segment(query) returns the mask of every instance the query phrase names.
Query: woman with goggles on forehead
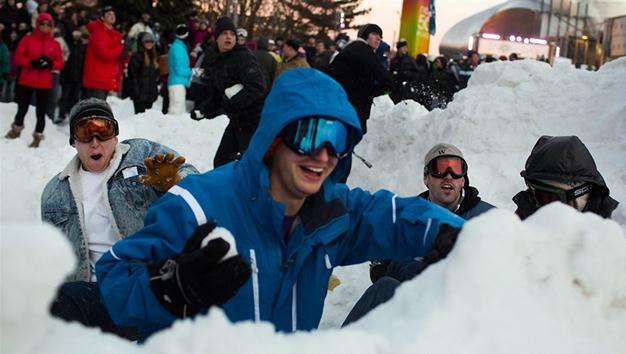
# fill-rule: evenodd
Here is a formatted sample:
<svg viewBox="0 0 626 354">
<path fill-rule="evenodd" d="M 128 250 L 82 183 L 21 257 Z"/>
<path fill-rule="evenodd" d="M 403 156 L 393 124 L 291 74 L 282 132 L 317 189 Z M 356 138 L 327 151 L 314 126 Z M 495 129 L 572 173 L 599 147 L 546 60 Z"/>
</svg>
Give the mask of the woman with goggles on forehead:
<svg viewBox="0 0 626 354">
<path fill-rule="evenodd" d="M 78 102 L 69 114 L 70 137 L 69 144 L 76 149 L 76 154 L 63 171 L 49 181 L 42 194 L 41 214 L 43 220 L 61 229 L 71 243 L 78 262 L 77 267 L 61 287 L 51 309 L 53 315 L 69 321 L 76 320 L 88 326 L 97 326 L 106 332 L 111 332 L 130 339 L 136 339 L 136 329 L 119 327 L 113 324 L 100 299 L 95 272 L 95 263 L 115 242 L 139 230 L 143 225 L 143 219 L 149 207 L 166 191 L 183 177 L 197 171 L 191 164 L 184 164 L 185 160 L 170 148 L 145 139 L 132 139 L 118 142 L 118 124 L 109 105 L 103 100 L 92 98 Z M 81 302 L 88 308 L 82 309 L 75 307 Z M 95 318 L 87 318 L 89 313 Z"/>
<path fill-rule="evenodd" d="M 527 188 L 514 196 L 513 200 L 517 206 L 516 214 L 523 220 L 545 205 L 554 202 L 561 202 L 571 206 L 582 212 L 592 212 L 604 218 L 610 218 L 612 213 L 617 207 L 619 203 L 611 197 L 609 189 L 597 168 L 594 160 L 588 149 L 577 136 L 543 136 L 539 138 L 525 164 L 525 169 L 519 174 L 524 178 Z"/>
<path fill-rule="evenodd" d="M 155 203 L 148 213 L 145 228 L 115 244 L 96 265 L 98 280 L 107 306 L 116 324 L 139 326 L 145 335 L 169 326 L 174 320 L 206 313 L 211 306 L 220 306 L 231 321 L 270 321 L 278 331 L 313 330 L 319 325 L 330 276 L 334 267 L 378 259 L 412 259 L 453 240 L 463 222 L 461 218 L 419 197 L 401 198 L 388 191 L 370 192 L 336 183 L 348 165 L 351 152 L 362 136 L 358 118 L 344 91 L 338 83 L 320 71 L 308 68 L 296 68 L 283 73 L 275 82 L 265 102 L 259 125 L 242 160 L 229 163 L 206 173 L 186 178 Z"/>
</svg>

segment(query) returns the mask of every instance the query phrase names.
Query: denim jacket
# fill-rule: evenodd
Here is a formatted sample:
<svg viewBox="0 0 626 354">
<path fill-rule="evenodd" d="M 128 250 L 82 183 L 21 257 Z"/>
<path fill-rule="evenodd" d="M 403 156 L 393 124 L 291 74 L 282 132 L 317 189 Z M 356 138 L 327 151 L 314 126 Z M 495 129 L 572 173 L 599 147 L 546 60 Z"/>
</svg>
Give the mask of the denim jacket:
<svg viewBox="0 0 626 354">
<path fill-rule="evenodd" d="M 105 199 L 108 214 L 118 238 L 120 239 L 137 231 L 143 227 L 144 216 L 149 208 L 162 194 L 153 188 L 142 184 L 138 182 L 138 176 L 146 174 L 147 170 L 144 162 L 144 158 L 153 156 L 157 153 L 165 153 L 171 152 L 178 155 L 175 151 L 167 147 L 145 139 L 129 139 L 118 144 L 112 160 L 111 164 L 118 166 L 111 176 L 107 176 Z M 68 277 L 67 281 L 91 281 L 89 250 L 84 232 L 84 217 L 79 176 L 80 161 L 77 154 L 69 163 L 64 170 L 50 180 L 44 189 L 41 199 L 41 213 L 43 221 L 51 223 L 61 229 L 71 243 L 79 264 L 72 275 Z M 198 172 L 194 166 L 186 163 L 181 166 L 179 174 L 183 177 L 189 174 Z"/>
</svg>

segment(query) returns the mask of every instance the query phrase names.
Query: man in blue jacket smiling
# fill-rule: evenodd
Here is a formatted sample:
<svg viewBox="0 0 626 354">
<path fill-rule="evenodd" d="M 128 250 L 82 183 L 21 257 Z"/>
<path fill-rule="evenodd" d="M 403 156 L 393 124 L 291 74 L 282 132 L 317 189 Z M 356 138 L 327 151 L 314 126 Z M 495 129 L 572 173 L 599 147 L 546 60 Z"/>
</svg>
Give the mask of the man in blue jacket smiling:
<svg viewBox="0 0 626 354">
<path fill-rule="evenodd" d="M 390 259 L 405 260 L 424 255 L 427 250 L 451 246 L 463 222 L 461 218 L 421 197 L 401 198 L 384 189 L 373 194 L 358 188 L 352 189 L 337 182 L 348 162 L 352 150 L 362 137 L 358 118 L 340 85 L 328 76 L 314 69 L 299 68 L 288 71 L 277 79 L 265 102 L 259 126 L 243 159 L 235 161 L 201 175 L 187 177 L 157 201 L 148 212 L 143 229 L 114 245 L 97 264 L 97 277 L 110 314 L 118 325 L 138 326 L 147 334 L 169 326 L 174 320 L 206 311 L 212 305 L 220 305 L 231 321 L 251 320 L 272 322 L 278 331 L 310 330 L 317 328 L 321 317 L 329 279 L 334 267 L 355 264 L 374 259 Z M 230 231 L 236 242 L 230 242 L 238 255 L 224 256 L 229 248 L 228 237 L 214 239 L 207 243 L 203 238 L 213 230 L 215 224 Z"/>
</svg>

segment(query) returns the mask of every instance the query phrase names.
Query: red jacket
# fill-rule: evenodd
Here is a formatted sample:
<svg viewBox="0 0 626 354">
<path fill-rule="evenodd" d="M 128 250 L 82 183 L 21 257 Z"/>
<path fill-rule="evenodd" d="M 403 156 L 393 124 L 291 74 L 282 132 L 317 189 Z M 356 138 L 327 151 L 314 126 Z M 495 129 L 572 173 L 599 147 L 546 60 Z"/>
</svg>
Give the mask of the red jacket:
<svg viewBox="0 0 626 354">
<path fill-rule="evenodd" d="M 114 91 L 118 90 L 124 63 L 120 57 L 123 51 L 122 36 L 119 32 L 112 28 L 107 28 L 101 20 L 97 20 L 89 23 L 88 28 L 90 35 L 86 51 L 83 80 L 83 86 L 101 90 Z"/>
<path fill-rule="evenodd" d="M 60 71 L 63 67 L 62 49 L 59 43 L 53 39 L 51 32 L 45 33 L 41 32 L 38 25 L 40 21 L 46 20 L 51 23 L 54 23 L 52 17 L 46 13 L 42 13 L 37 18 L 36 23 L 37 25 L 33 33 L 24 37 L 18 44 L 15 54 L 15 63 L 22 68 L 18 81 L 19 85 L 37 88 L 51 89 L 52 85 L 52 70 Z M 33 68 L 30 62 L 34 59 L 38 59 L 44 54 L 52 60 L 52 68 Z"/>
</svg>

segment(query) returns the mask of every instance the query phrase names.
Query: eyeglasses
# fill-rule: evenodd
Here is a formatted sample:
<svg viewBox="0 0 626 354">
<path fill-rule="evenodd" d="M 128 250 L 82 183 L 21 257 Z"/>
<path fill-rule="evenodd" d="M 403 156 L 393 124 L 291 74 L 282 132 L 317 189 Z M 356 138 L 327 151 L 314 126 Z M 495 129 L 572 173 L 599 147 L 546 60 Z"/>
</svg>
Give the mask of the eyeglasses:
<svg viewBox="0 0 626 354">
<path fill-rule="evenodd" d="M 41 27 L 45 26 L 50 27 L 52 26 L 50 22 L 40 22 L 39 25 Z"/>
<path fill-rule="evenodd" d="M 350 147 L 350 138 L 352 130 L 340 121 L 334 119 L 322 117 L 309 117 L 290 123 L 283 131 L 281 135 L 283 143 L 295 152 L 299 154 L 312 156 L 317 154 L 322 148 L 329 147 L 334 155 L 340 158 L 344 157 L 349 153 Z"/>
<path fill-rule="evenodd" d="M 432 177 L 439 178 L 443 178 L 449 173 L 453 179 L 459 179 L 463 177 L 467 174 L 467 166 L 466 162 L 462 159 L 458 157 L 448 156 L 443 156 L 434 159 L 430 161 L 426 168 L 426 173 L 430 174 Z"/>
<path fill-rule="evenodd" d="M 593 188 L 593 184 L 589 182 L 577 187 L 567 190 L 556 187 L 537 181 L 526 180 L 526 183 L 537 202 L 541 205 L 545 205 L 555 201 L 559 201 L 567 204 L 569 202 L 577 198 L 590 192 Z"/>
<path fill-rule="evenodd" d="M 101 141 L 105 141 L 111 139 L 116 135 L 116 123 L 109 119 L 97 117 L 93 117 L 89 118 L 83 119 L 76 123 L 74 127 L 74 140 L 84 143 L 90 143 L 94 137 Z"/>
</svg>

